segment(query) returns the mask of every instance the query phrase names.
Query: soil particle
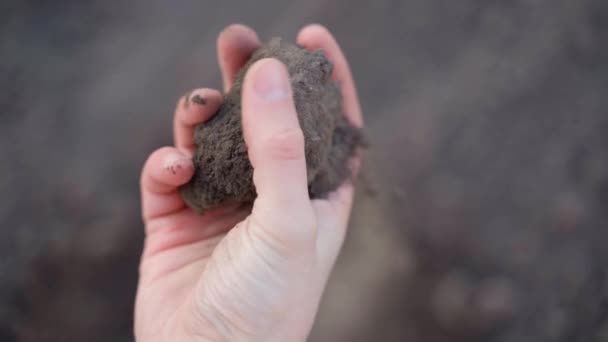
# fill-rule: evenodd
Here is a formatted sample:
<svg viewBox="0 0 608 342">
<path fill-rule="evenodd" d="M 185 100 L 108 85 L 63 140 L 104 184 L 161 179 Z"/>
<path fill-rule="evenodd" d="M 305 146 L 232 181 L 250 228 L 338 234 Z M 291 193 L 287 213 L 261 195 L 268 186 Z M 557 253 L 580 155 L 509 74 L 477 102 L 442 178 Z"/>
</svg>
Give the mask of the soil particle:
<svg viewBox="0 0 608 342">
<path fill-rule="evenodd" d="M 199 95 L 197 94 L 193 96 L 192 95 L 191 101 L 197 104 L 204 105 L 207 103 L 207 100 Z"/>
</svg>

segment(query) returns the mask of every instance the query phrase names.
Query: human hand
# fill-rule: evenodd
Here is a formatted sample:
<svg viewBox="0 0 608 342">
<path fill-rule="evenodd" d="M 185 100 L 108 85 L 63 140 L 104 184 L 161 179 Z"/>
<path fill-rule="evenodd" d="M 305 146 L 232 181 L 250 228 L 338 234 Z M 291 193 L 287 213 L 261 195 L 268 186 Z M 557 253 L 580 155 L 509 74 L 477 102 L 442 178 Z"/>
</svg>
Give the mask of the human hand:
<svg viewBox="0 0 608 342">
<path fill-rule="evenodd" d="M 141 179 L 142 207 L 146 236 L 140 268 L 140 276 L 135 309 L 135 334 L 138 341 L 304 341 L 309 333 L 327 280 L 344 239 L 354 194 L 353 183 L 346 182 L 326 199 L 310 200 L 308 195 L 303 137 L 292 100 L 286 68 L 277 60 L 265 59 L 257 62 L 247 73 L 243 87 L 242 108 L 244 136 L 254 171 L 254 182 L 258 196 L 252 206 L 234 204 L 211 210 L 199 215 L 185 205 L 176 189 L 192 177 L 194 170 L 191 158 L 194 149 L 193 132 L 196 125 L 210 118 L 221 104 L 222 96 L 217 90 L 197 89 L 178 101 L 174 119 L 175 147 L 165 147 L 153 152 L 144 166 Z M 320 25 L 311 25 L 300 31 L 296 42 L 309 49 L 323 49 L 334 65 L 333 78 L 340 84 L 344 100 L 343 108 L 349 120 L 360 128 L 363 123 L 355 88 L 346 59 L 331 34 Z M 232 25 L 223 31 L 218 38 L 218 56 L 226 90 L 230 88 L 236 74 L 260 43 L 254 31 L 241 25 Z"/>
</svg>

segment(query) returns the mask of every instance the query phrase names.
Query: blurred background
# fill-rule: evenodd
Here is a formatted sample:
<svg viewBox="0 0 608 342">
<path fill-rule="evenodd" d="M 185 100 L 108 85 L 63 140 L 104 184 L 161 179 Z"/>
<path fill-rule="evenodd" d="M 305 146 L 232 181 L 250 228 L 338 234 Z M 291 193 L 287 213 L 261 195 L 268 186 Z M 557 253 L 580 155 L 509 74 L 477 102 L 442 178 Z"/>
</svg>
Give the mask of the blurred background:
<svg viewBox="0 0 608 342">
<path fill-rule="evenodd" d="M 490 341 L 608 341 L 608 101 L 608 2 L 604 0 L 414 0 L 198 1 L 4 0 L 0 4 L 0 192 L 4 195 L 0 202 L 0 341 L 132 341 L 132 307 L 143 234 L 139 214 L 138 175 L 145 158 L 153 149 L 171 143 L 171 117 L 176 98 L 193 87 L 221 87 L 215 49 L 217 33 L 234 21 L 253 26 L 264 40 L 277 35 L 292 41 L 301 25 L 320 21 L 333 31 L 351 62 L 366 117 L 371 145 L 360 183 L 349 235 L 325 296 L 310 341 L 400 341 L 433 342 Z"/>
</svg>

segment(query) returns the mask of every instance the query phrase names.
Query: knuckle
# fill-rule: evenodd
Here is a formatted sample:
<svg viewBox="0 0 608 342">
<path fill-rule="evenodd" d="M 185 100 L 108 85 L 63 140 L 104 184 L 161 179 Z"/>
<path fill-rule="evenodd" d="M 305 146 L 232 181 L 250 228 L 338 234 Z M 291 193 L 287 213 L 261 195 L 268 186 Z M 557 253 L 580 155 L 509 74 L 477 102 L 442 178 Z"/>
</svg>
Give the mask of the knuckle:
<svg viewBox="0 0 608 342">
<path fill-rule="evenodd" d="M 148 177 L 154 172 L 153 169 L 157 163 L 161 163 L 163 157 L 167 155 L 172 151 L 172 147 L 161 147 L 150 154 L 144 163 L 140 173 L 140 186 L 143 186 L 146 179 Z"/>
<path fill-rule="evenodd" d="M 152 166 L 151 165 L 156 157 L 157 153 L 158 155 L 158 150 L 152 152 L 146 159 L 141 169 L 140 174 L 140 185 L 143 186 L 145 182 L 146 177 L 148 176 L 151 170 L 150 170 Z"/>
<path fill-rule="evenodd" d="M 302 131 L 299 127 L 281 132 L 270 137 L 267 142 L 266 149 L 273 159 L 283 160 L 299 160 L 304 159 L 305 154 L 304 149 L 304 136 Z"/>
<path fill-rule="evenodd" d="M 152 169 L 157 163 L 161 163 L 164 156 L 168 155 L 171 151 L 171 147 L 161 147 L 150 154 L 144 164 L 143 168 L 142 173 L 146 173 L 151 171 L 151 167 Z"/>
<path fill-rule="evenodd" d="M 152 153 L 149 157 L 147 161 L 148 164 L 151 163 L 156 160 L 162 160 L 163 157 L 169 154 L 173 151 L 172 147 L 165 146 L 159 148 L 153 152 Z"/>
</svg>

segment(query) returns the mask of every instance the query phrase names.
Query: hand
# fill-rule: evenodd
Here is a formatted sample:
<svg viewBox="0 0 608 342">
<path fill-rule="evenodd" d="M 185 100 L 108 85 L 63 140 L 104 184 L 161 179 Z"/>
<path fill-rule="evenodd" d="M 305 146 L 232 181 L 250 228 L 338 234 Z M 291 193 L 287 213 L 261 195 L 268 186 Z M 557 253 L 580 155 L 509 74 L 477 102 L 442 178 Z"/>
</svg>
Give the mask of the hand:
<svg viewBox="0 0 608 342">
<path fill-rule="evenodd" d="M 264 59 L 256 63 L 248 72 L 243 87 L 242 118 L 245 141 L 254 170 L 254 181 L 258 195 L 252 208 L 245 205 L 230 205 L 198 214 L 187 208 L 176 190 L 193 176 L 191 157 L 194 149 L 193 128 L 211 117 L 222 102 L 221 92 L 208 89 L 197 89 L 178 101 L 174 119 L 175 147 L 165 147 L 153 152 L 144 166 L 141 179 L 142 209 L 146 232 L 135 311 L 135 334 L 138 341 L 304 341 L 309 333 L 328 277 L 344 239 L 354 194 L 353 183 L 347 182 L 325 200 L 310 200 L 308 195 L 303 137 L 292 101 L 286 68 L 276 59 Z M 298 34 L 298 43 L 309 49 L 323 49 L 335 66 L 333 78 L 341 85 L 345 113 L 354 125 L 362 126 L 362 116 L 352 78 L 345 58 L 331 34 L 320 25 L 310 25 Z M 230 88 L 236 74 L 259 43 L 255 32 L 243 26 L 233 25 L 224 30 L 218 38 L 218 56 L 226 90 Z M 195 95 L 207 101 L 192 101 Z"/>
</svg>

